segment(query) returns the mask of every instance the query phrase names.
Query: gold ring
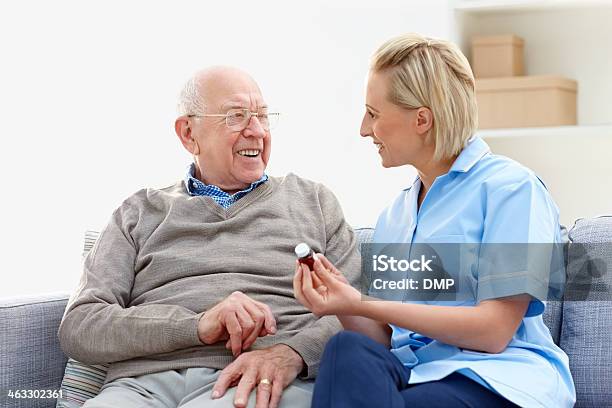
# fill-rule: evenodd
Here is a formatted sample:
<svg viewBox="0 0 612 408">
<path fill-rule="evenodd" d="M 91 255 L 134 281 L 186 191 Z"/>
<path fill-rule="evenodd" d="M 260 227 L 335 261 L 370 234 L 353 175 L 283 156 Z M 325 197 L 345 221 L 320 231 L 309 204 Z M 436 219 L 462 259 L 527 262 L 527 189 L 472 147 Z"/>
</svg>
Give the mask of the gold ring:
<svg viewBox="0 0 612 408">
<path fill-rule="evenodd" d="M 264 384 L 271 385 L 271 383 L 269 379 L 265 378 L 264 378 L 260 380 L 259 384 Z"/>
</svg>

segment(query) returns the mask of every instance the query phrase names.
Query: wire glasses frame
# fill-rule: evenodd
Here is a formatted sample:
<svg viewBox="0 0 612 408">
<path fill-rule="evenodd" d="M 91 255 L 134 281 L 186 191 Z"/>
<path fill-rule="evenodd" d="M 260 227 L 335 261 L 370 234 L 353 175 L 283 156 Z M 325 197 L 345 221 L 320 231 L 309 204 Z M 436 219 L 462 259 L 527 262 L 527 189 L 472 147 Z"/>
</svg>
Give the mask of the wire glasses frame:
<svg viewBox="0 0 612 408">
<path fill-rule="evenodd" d="M 275 127 L 279 120 L 280 113 L 274 112 L 252 112 L 248 109 L 245 108 L 241 109 L 231 109 L 225 114 L 207 114 L 195 115 L 197 114 L 186 115 L 189 117 L 224 117 L 227 126 L 230 130 L 237 131 L 242 131 L 247 127 L 252 117 L 256 117 L 263 129 L 267 131 Z"/>
</svg>

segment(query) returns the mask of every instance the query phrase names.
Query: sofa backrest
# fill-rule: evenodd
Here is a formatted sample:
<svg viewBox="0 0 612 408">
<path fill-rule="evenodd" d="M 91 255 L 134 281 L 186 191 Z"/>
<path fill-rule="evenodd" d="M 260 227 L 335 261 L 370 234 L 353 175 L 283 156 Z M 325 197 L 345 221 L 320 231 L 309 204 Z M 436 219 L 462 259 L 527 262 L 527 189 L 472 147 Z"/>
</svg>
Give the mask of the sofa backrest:
<svg viewBox="0 0 612 408">
<path fill-rule="evenodd" d="M 10 398 L 7 394 L 9 390 L 23 392 L 23 390 L 47 390 L 57 393 L 67 360 L 60 347 L 57 337 L 57 332 L 67 300 L 65 295 L 49 295 L 43 296 L 25 297 L 13 300 L 7 299 L 0 301 L 0 392 L 0 407 L 47 407 L 55 405 L 55 399 L 49 398 L 30 399 L 26 398 Z"/>
<path fill-rule="evenodd" d="M 612 388 L 609 383 L 612 377 L 612 216 L 588 219 L 579 219 L 569 233 L 570 241 L 567 262 L 567 283 L 563 301 L 561 333 L 559 344 L 569 356 L 570 367 L 577 391 L 577 407 L 612 407 Z"/>
</svg>

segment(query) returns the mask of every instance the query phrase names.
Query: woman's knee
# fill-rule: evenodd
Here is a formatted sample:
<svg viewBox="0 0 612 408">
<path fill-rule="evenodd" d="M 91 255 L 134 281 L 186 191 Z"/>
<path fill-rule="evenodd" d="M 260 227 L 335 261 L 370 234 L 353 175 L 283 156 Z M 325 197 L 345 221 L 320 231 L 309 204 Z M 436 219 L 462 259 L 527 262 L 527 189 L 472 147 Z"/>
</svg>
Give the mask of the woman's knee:
<svg viewBox="0 0 612 408">
<path fill-rule="evenodd" d="M 372 350 L 378 348 L 383 348 L 385 347 L 364 335 L 356 332 L 343 330 L 339 332 L 330 339 L 327 344 L 323 355 L 322 364 L 333 360 L 336 369 L 344 368 L 361 364 L 366 357 L 373 355 Z"/>
<path fill-rule="evenodd" d="M 340 352 L 344 354 L 348 354 L 359 353 L 365 349 L 371 348 L 373 340 L 362 334 L 355 332 L 346 330 L 342 330 L 333 336 L 328 342 L 326 348 L 335 349 L 336 352 Z"/>
</svg>

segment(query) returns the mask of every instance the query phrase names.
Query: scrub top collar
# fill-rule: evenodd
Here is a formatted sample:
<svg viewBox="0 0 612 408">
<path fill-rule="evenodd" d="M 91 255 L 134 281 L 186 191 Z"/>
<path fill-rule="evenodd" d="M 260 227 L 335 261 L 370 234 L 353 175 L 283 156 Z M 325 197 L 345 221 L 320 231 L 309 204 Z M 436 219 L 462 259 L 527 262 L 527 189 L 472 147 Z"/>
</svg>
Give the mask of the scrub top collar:
<svg viewBox="0 0 612 408">
<path fill-rule="evenodd" d="M 490 152 L 489 146 L 479 137 L 473 137 L 468 140 L 467 144 L 461 152 L 451 167 L 448 173 L 459 172 L 465 173 L 469 171 L 480 159 Z"/>
<path fill-rule="evenodd" d="M 466 146 L 464 148 L 460 153 L 447 174 L 456 173 L 466 173 L 481 159 L 487 154 L 491 152 L 489 146 L 480 137 L 472 136 L 467 142 Z M 411 186 L 407 187 L 404 191 L 408 191 L 420 183 L 420 177 L 417 175 Z"/>
</svg>

